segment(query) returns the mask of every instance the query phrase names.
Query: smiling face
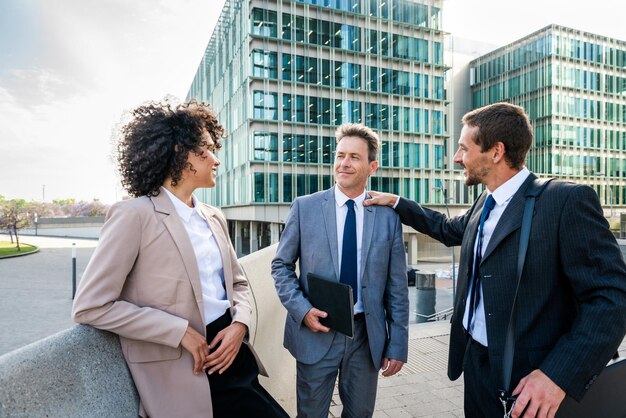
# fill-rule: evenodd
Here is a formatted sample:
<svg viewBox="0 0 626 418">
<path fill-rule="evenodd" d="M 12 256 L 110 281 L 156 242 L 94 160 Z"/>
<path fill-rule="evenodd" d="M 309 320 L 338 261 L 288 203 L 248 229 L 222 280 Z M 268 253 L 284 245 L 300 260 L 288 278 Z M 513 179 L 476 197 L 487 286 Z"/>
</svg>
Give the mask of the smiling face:
<svg viewBox="0 0 626 418">
<path fill-rule="evenodd" d="M 190 151 L 188 155 L 188 166 L 184 171 L 184 175 L 185 181 L 193 183 L 195 187 L 201 187 L 212 188 L 216 185 L 217 167 L 221 164 L 215 154 L 216 150 L 215 143 L 212 137 L 205 130 L 201 143 L 197 152 Z"/>
<path fill-rule="evenodd" d="M 471 186 L 485 183 L 490 171 L 490 159 L 487 151 L 481 152 L 481 146 L 474 142 L 474 138 L 477 133 L 479 128 L 465 125 L 462 129 L 458 143 L 459 147 L 454 156 L 454 162 L 464 168 L 465 185 Z"/>
<path fill-rule="evenodd" d="M 375 172 L 378 166 L 378 161 L 368 161 L 368 145 L 367 141 L 361 138 L 352 136 L 345 136 L 337 144 L 334 167 L 334 173 L 337 186 L 345 195 L 351 198 L 359 196 L 365 189 L 368 177 Z"/>
</svg>

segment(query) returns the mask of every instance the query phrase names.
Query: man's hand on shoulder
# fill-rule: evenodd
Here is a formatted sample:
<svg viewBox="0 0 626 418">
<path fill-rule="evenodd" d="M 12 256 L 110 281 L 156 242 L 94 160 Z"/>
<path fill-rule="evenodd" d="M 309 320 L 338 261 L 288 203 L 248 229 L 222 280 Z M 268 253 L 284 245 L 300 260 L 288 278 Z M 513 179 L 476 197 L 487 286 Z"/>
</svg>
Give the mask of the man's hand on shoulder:
<svg viewBox="0 0 626 418">
<path fill-rule="evenodd" d="M 331 330 L 327 327 L 326 327 L 320 323 L 319 318 L 327 318 L 327 313 L 323 311 L 319 310 L 315 308 L 311 308 L 304 317 L 303 322 L 311 331 L 316 332 L 322 332 L 326 333 Z"/>
<path fill-rule="evenodd" d="M 366 206 L 376 205 L 394 207 L 394 206 L 399 198 L 398 196 L 393 194 L 370 191 L 368 193 L 371 198 L 364 200 L 363 205 Z"/>
<path fill-rule="evenodd" d="M 514 408 L 512 412 L 512 417 L 517 418 L 521 416 L 527 418 L 542 417 L 553 418 L 565 396 L 565 392 L 546 375 L 542 371 L 537 369 L 532 372 L 521 380 L 513 392 L 513 396 L 517 395 L 517 400 Z"/>
</svg>

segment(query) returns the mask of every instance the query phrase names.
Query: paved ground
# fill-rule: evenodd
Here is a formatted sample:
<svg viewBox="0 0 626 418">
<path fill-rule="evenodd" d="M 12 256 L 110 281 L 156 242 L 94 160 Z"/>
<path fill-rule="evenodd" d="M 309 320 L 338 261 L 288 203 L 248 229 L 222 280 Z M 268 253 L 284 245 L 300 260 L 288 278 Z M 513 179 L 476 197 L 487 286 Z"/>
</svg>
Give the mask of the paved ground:
<svg viewBox="0 0 626 418">
<path fill-rule="evenodd" d="M 0 343 L 0 355 L 61 331 L 74 325 L 70 318 L 72 299 L 72 243 L 76 243 L 77 251 L 77 277 L 80 278 L 98 241 L 92 240 L 34 237 L 22 237 L 23 242 L 36 245 L 41 249 L 38 253 L 14 258 L 0 259 Z M 8 235 L 0 235 L 0 240 L 9 241 Z"/>
<path fill-rule="evenodd" d="M 447 321 L 441 321 L 422 324 L 410 324 L 409 358 L 407 363 L 398 375 L 387 378 L 380 377 L 374 418 L 392 418 L 425 417 L 448 418 L 463 417 L 463 393 L 462 378 L 452 383 L 447 377 L 446 371 L 449 325 Z M 340 417 L 341 411 L 339 396 L 335 392 L 329 417 Z"/>
<path fill-rule="evenodd" d="M 0 260 L 0 355 L 73 326 L 70 318 L 72 283 L 72 242 L 77 244 L 77 277 L 80 278 L 98 241 L 60 238 L 25 237 L 24 242 L 40 246 L 39 253 L 28 256 Z M 446 375 L 446 368 L 449 325 L 447 321 L 415 325 L 416 288 L 410 287 L 411 317 L 409 351 L 409 360 L 398 376 L 380 378 L 375 417 L 380 418 L 426 417 L 441 418 L 462 417 L 462 400 L 463 392 L 462 379 L 450 383 Z M 437 279 L 437 310 L 442 310 L 449 306 L 451 299 L 451 279 Z M 445 263 L 421 263 L 415 267 L 423 271 L 442 271 L 450 266 Z M 337 394 L 335 394 L 329 417 L 340 417 L 341 405 Z M 620 353 L 626 357 L 626 342 L 622 342 Z M 8 236 L 0 235 L 0 240 L 9 240 Z"/>
</svg>

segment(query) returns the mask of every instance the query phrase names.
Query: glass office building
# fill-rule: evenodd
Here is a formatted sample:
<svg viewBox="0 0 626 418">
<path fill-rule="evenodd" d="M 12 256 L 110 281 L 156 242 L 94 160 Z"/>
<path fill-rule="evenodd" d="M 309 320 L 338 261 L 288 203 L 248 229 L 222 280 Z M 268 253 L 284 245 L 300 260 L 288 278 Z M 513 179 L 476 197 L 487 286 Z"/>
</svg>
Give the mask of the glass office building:
<svg viewBox="0 0 626 418">
<path fill-rule="evenodd" d="M 427 204 L 438 204 L 442 196 L 432 189 L 446 179 L 452 188 L 465 189 L 461 179 L 452 179 L 451 163 L 455 145 L 448 136 L 447 101 L 444 80 L 446 69 L 443 50 L 444 33 L 441 29 L 441 0 L 227 0 L 188 94 L 213 106 L 229 134 L 219 155 L 221 160 L 217 188 L 198 192 L 198 198 L 221 208 L 229 220 L 230 233 L 239 255 L 246 254 L 277 241 L 291 203 L 296 197 L 329 188 L 333 184 L 334 132 L 338 125 L 349 122 L 363 123 L 376 131 L 382 140 L 378 172 L 370 181 L 370 189 L 393 192 Z M 474 198 L 465 191 L 459 194 L 468 203 Z"/>
<path fill-rule="evenodd" d="M 517 41 L 478 58 L 470 63 L 470 80 L 473 109 L 502 100 L 524 106 L 534 127 L 535 140 L 527 161 L 528 168 L 542 176 L 561 178 L 591 185 L 595 188 L 604 206 L 612 216 L 614 207 L 624 207 L 626 203 L 626 67 L 626 42 L 552 24 Z"/>
</svg>

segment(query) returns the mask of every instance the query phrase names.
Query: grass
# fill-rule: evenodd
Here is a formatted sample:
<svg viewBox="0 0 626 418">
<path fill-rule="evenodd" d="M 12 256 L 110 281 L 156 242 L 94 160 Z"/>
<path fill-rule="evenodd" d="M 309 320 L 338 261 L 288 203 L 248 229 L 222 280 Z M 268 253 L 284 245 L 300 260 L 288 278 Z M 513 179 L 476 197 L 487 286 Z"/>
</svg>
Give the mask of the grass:
<svg viewBox="0 0 626 418">
<path fill-rule="evenodd" d="M 26 244 L 20 242 L 21 251 L 17 251 L 17 246 L 15 243 L 11 243 L 6 241 L 0 241 L 0 258 L 3 257 L 18 254 L 25 254 L 36 251 L 38 248 L 32 245 Z"/>
</svg>

